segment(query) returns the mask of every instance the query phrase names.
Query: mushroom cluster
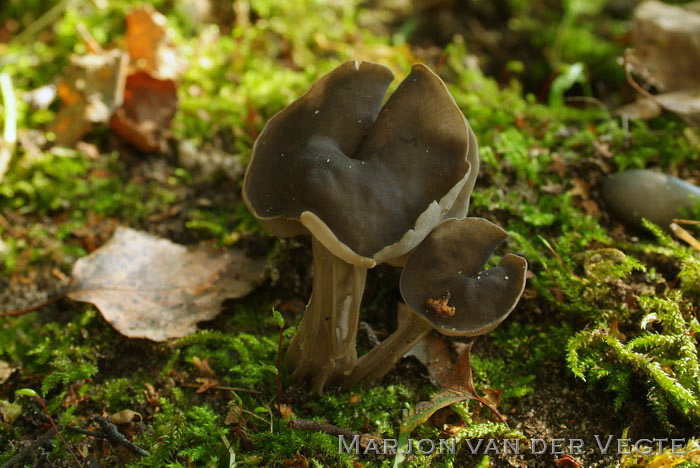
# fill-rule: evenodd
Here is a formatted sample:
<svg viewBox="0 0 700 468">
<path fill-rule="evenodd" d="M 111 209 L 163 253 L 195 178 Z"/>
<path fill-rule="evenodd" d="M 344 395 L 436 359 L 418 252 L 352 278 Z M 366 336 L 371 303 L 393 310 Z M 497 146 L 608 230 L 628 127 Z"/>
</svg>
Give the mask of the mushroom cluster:
<svg viewBox="0 0 700 468">
<path fill-rule="evenodd" d="M 383 262 L 403 267 L 409 255 L 444 219 L 465 219 L 479 166 L 476 137 L 439 76 L 418 63 L 383 105 L 384 96 L 394 76 L 388 68 L 375 63 L 348 61 L 318 80 L 307 93 L 270 119 L 255 144 L 243 185 L 243 197 L 250 210 L 269 232 L 280 237 L 307 235 L 312 237 L 313 263 L 313 291 L 297 333 L 287 352 L 286 361 L 296 379 L 311 379 L 313 392 L 320 394 L 326 384 L 348 382 L 360 374 L 355 343 L 367 270 Z"/>
</svg>

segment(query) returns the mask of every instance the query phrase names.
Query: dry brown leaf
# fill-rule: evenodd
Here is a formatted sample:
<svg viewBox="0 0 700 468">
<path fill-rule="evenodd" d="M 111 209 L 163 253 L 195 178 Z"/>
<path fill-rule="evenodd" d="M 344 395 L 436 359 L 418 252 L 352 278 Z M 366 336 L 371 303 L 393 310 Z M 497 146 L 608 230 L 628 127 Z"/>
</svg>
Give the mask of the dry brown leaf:
<svg viewBox="0 0 700 468">
<path fill-rule="evenodd" d="M 654 96 L 656 100 L 661 106 L 667 110 L 677 114 L 693 126 L 700 127 L 700 86 L 694 90 L 677 91 L 673 92 L 665 93 Z M 700 81 L 700 75 L 695 77 Z"/>
<path fill-rule="evenodd" d="M 201 386 L 196 390 L 196 394 L 201 394 L 211 389 L 219 386 L 219 382 L 215 379 L 211 378 L 203 378 L 198 378 L 194 380 Z"/>
<path fill-rule="evenodd" d="M 89 131 L 93 124 L 108 121 L 113 111 L 122 104 L 124 84 L 128 62 L 128 56 L 119 50 L 114 50 L 101 54 L 91 54 L 83 56 L 72 56 L 70 65 L 57 85 L 57 93 L 63 103 L 52 124 L 50 129 L 55 135 L 55 142 L 60 145 L 71 145 L 78 141 L 83 135 Z"/>
<path fill-rule="evenodd" d="M 129 424 L 135 422 L 139 422 L 143 420 L 143 416 L 139 413 L 130 409 L 126 409 L 118 412 L 110 416 L 110 421 L 116 425 L 124 425 Z"/>
<path fill-rule="evenodd" d="M 11 424 L 22 415 L 22 407 L 15 403 L 11 403 L 8 401 L 0 399 L 0 427 L 4 424 Z"/>
<path fill-rule="evenodd" d="M 635 10 L 635 16 L 632 26 L 632 37 L 635 50 L 625 55 L 626 65 L 649 83 L 657 87 L 662 94 L 651 97 L 645 92 L 647 99 L 644 104 L 628 105 L 618 111 L 620 114 L 642 118 L 656 115 L 652 101 L 658 106 L 677 114 L 693 125 L 700 126 L 700 40 L 700 14 L 687 7 L 670 5 L 653 0 L 641 3 Z"/>
<path fill-rule="evenodd" d="M 14 368 L 10 366 L 10 364 L 4 361 L 0 360 L 0 385 L 5 383 L 9 378 L 13 372 Z"/>
<path fill-rule="evenodd" d="M 630 119 L 645 120 L 656 117 L 662 113 L 662 109 L 655 99 L 649 98 L 639 98 L 631 103 L 629 103 L 615 110 L 615 115 L 620 115 Z"/>
<path fill-rule="evenodd" d="M 110 127 L 121 137 L 132 144 L 143 152 L 164 151 L 168 132 L 176 111 L 178 101 L 175 83 L 171 80 L 162 80 L 155 78 L 144 72 L 138 72 L 127 77 L 123 105 L 115 111 L 110 120 Z"/>
<path fill-rule="evenodd" d="M 309 464 L 307 459 L 297 451 L 294 458 L 292 459 L 283 460 L 283 466 L 286 467 L 309 468 Z"/>
<path fill-rule="evenodd" d="M 146 5 L 130 12 L 126 19 L 127 27 L 125 43 L 135 69 L 145 71 L 158 79 L 176 79 L 183 66 L 183 62 L 177 56 L 170 37 L 170 33 L 167 27 L 167 20 L 165 16 L 158 12 L 150 5 Z"/>
<path fill-rule="evenodd" d="M 662 91 L 668 91 L 697 88 L 700 74 L 700 15 L 680 6 L 669 5 L 659 1 L 652 0 L 643 2 L 635 9 L 632 27 L 632 39 L 635 49 L 635 56 L 644 69 L 638 71 Z"/>
<path fill-rule="evenodd" d="M 423 339 L 407 354 L 415 357 L 428 368 L 429 373 L 432 383 L 445 390 L 428 402 L 422 402 L 423 406 L 418 411 L 418 406 L 413 417 L 427 418 L 439 409 L 448 405 L 452 402 L 473 399 L 488 407 L 500 420 L 505 420 L 504 416 L 499 413 L 487 392 L 487 397 L 480 397 L 476 391 L 473 382 L 470 358 L 472 343 L 467 344 L 458 342 L 453 343 L 459 357 L 453 364 L 448 344 L 442 336 L 433 332 Z M 400 310 L 400 316 L 405 314 L 405 310 Z"/>
<path fill-rule="evenodd" d="M 88 256 L 78 260 L 74 266 L 67 296 L 74 300 L 92 303 L 98 307 L 105 319 L 121 333 L 129 337 L 160 341 L 185 336 L 196 331 L 196 322 L 213 319 L 220 312 L 220 304 L 224 299 L 243 297 L 264 279 L 264 260 L 252 260 L 237 250 L 217 250 L 206 247 L 189 248 L 128 228 L 118 228 L 111 240 Z"/>
<path fill-rule="evenodd" d="M 201 375 L 209 377 L 214 377 L 215 373 L 209 364 L 209 358 L 200 359 L 199 357 L 195 356 L 193 359 L 193 363 L 200 373 Z"/>
<path fill-rule="evenodd" d="M 280 415 L 283 419 L 287 419 L 293 417 L 294 417 L 294 411 L 292 406 L 290 405 L 284 404 L 280 404 L 279 403 L 278 408 Z"/>
</svg>

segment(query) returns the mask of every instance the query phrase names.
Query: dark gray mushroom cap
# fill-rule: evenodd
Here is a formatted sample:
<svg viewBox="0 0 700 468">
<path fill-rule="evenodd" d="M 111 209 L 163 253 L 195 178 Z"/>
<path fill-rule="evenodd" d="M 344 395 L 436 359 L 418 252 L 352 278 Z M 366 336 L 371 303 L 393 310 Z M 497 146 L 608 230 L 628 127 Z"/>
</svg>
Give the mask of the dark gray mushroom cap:
<svg viewBox="0 0 700 468">
<path fill-rule="evenodd" d="M 527 263 L 524 258 L 510 254 L 505 255 L 498 266 L 481 271 L 487 260 L 496 248 L 507 236 L 506 232 L 496 225 L 482 218 L 448 219 L 436 227 L 416 250 L 411 253 L 401 277 L 400 288 L 405 301 L 412 310 L 430 322 L 435 329 L 444 334 L 458 336 L 475 336 L 489 332 L 504 320 L 516 305 L 524 289 L 526 278 Z M 449 296 L 448 306 L 454 307 L 453 315 L 443 316 L 425 307 L 429 300 L 434 300 Z"/>
<path fill-rule="evenodd" d="M 244 197 L 250 209 L 268 230 L 275 235 L 288 236 L 310 232 L 329 250 L 347 262 L 371 267 L 376 263 L 401 256 L 413 248 L 446 216 L 465 216 L 478 167 L 477 143 L 469 125 L 441 80 L 424 65 L 414 65 L 411 72 L 382 107 L 382 101 L 393 76 L 388 68 L 374 63 L 349 61 L 316 82 L 309 91 L 270 120 L 256 142 L 244 184 Z"/>
</svg>

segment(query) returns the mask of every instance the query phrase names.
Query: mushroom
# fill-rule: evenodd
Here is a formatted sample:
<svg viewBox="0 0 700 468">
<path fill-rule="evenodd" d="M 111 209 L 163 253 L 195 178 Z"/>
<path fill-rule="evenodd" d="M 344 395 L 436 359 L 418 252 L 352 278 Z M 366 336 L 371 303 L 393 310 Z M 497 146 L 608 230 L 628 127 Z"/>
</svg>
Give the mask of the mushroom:
<svg viewBox="0 0 700 468">
<path fill-rule="evenodd" d="M 484 218 L 448 219 L 438 225 L 410 255 L 401 276 L 400 285 L 401 294 L 412 313 L 393 334 L 361 358 L 344 386 L 349 387 L 363 380 L 374 381 L 381 379 L 394 365 L 405 354 L 432 330 L 451 336 L 473 337 L 490 332 L 506 319 L 517 303 L 524 289 L 527 263 L 524 258 L 510 254 L 505 255 L 497 266 L 481 271 L 493 251 L 508 236 L 504 230 Z"/>
<path fill-rule="evenodd" d="M 443 218 L 465 217 L 478 169 L 477 141 L 470 127 L 440 78 L 423 65 L 417 63 L 382 107 L 383 96 L 394 77 L 389 69 L 375 63 L 350 61 L 343 64 L 316 82 L 306 94 L 270 119 L 255 144 L 244 182 L 243 197 L 250 210 L 271 234 L 282 237 L 311 234 L 313 254 L 313 292 L 297 333 L 290 345 L 286 360 L 296 378 L 313 377 L 312 389 L 320 394 L 327 382 L 347 377 L 357 362 L 355 346 L 360 306 L 367 270 L 382 262 L 394 261 L 398 264 Z"/>
<path fill-rule="evenodd" d="M 684 217 L 684 211 L 691 209 L 700 202 L 700 188 L 678 178 L 650 170 L 635 169 L 612 175 L 607 178 L 603 186 L 602 195 L 606 203 L 613 213 L 626 222 L 640 227 L 643 217 L 667 230 L 674 218 Z"/>
</svg>

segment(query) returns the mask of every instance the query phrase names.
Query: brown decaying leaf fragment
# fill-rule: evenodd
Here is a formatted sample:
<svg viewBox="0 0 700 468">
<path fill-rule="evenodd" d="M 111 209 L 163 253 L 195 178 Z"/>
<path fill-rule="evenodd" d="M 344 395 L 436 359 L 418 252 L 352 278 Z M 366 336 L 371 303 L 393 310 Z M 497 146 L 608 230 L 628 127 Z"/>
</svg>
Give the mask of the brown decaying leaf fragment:
<svg viewBox="0 0 700 468">
<path fill-rule="evenodd" d="M 654 0 L 639 3 L 635 11 L 631 29 L 634 51 L 628 51 L 624 57 L 629 83 L 645 97 L 634 104 L 625 106 L 616 112 L 632 118 L 645 118 L 657 116 L 659 107 L 678 114 L 692 125 L 700 126 L 700 48 L 700 14 L 687 6 L 670 5 Z M 632 70 L 648 83 L 657 87 L 661 94 L 652 95 L 635 83 L 631 75 Z"/>
<path fill-rule="evenodd" d="M 437 315 L 441 317 L 449 317 L 454 315 L 456 311 L 455 307 L 448 305 L 451 295 L 450 291 L 448 290 L 438 299 L 433 299 L 431 298 L 427 299 L 425 305 L 428 312 Z"/>
<path fill-rule="evenodd" d="M 128 228 L 119 228 L 109 242 L 86 257 L 79 259 L 74 266 L 67 296 L 74 300 L 92 303 L 98 307 L 105 319 L 121 333 L 129 337 L 160 341 L 185 336 L 196 331 L 196 322 L 213 319 L 219 313 L 221 302 L 227 298 L 237 298 L 245 295 L 264 279 L 264 260 L 249 259 L 239 250 L 218 250 L 206 247 L 189 248 Z"/>
<path fill-rule="evenodd" d="M 110 120 L 110 126 L 116 133 L 142 151 L 147 152 L 165 150 L 167 134 L 176 112 L 178 101 L 175 83 L 170 79 L 163 80 L 155 78 L 144 72 L 138 72 L 127 77 L 123 105 L 115 111 Z"/>
<path fill-rule="evenodd" d="M 14 368 L 10 366 L 10 364 L 4 361 L 0 360 L 0 384 L 2 384 L 6 382 L 7 381 L 14 370 Z"/>
<path fill-rule="evenodd" d="M 165 16 L 158 12 L 149 4 L 131 11 L 126 18 L 127 28 L 125 39 L 125 43 L 133 65 L 133 69 L 145 71 L 156 78 L 165 80 L 177 78 L 184 64 L 176 55 L 174 46 L 170 38 L 170 33 L 167 27 L 167 20 Z"/>
<path fill-rule="evenodd" d="M 72 56 L 70 65 L 57 85 L 57 93 L 62 101 L 62 105 L 50 127 L 51 132 L 55 134 L 55 142 L 60 145 L 72 145 L 88 132 L 94 123 L 107 122 L 114 109 L 122 104 L 124 86 L 128 62 L 128 56 L 120 50 L 113 50 L 103 54 L 90 54 L 83 56 Z"/>
<path fill-rule="evenodd" d="M 487 397 L 479 396 L 474 386 L 470 361 L 472 343 L 467 344 L 455 341 L 454 346 L 458 354 L 457 360 L 453 362 L 450 353 L 449 345 L 443 337 L 435 333 L 431 333 L 421 341 L 406 355 L 413 356 L 426 366 L 432 383 L 444 390 L 441 394 L 453 394 L 455 398 L 461 396 L 465 399 L 474 399 L 491 410 L 498 420 L 505 421 L 505 417 L 497 411 L 498 399 L 493 397 L 495 389 L 487 389 Z M 426 408 L 436 411 L 441 408 L 440 398 L 424 403 Z M 406 306 L 402 304 L 399 308 L 399 321 L 405 320 Z"/>
</svg>

